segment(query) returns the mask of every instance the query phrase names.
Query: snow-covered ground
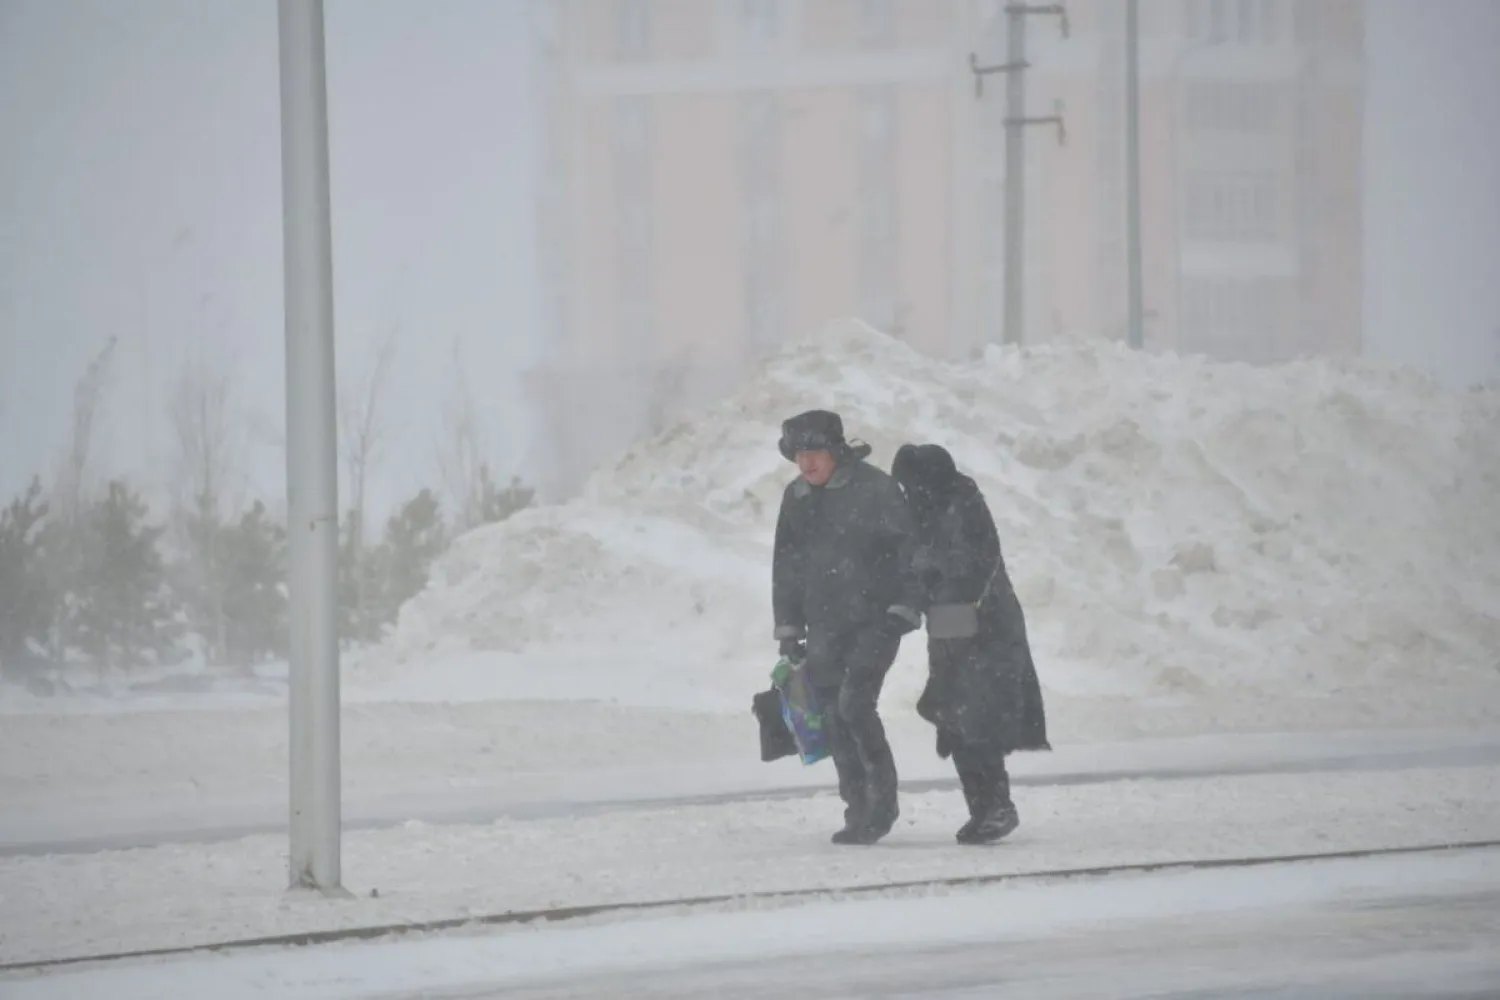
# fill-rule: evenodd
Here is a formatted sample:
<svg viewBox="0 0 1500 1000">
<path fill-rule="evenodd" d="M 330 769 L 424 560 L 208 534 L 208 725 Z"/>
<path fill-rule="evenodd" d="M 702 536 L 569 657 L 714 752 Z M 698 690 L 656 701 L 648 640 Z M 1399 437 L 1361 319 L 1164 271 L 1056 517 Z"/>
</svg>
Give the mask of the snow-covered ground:
<svg viewBox="0 0 1500 1000">
<path fill-rule="evenodd" d="M 372 925 L 564 906 L 877 884 L 899 881 L 1203 858 L 1276 855 L 1500 839 L 1500 765 L 1381 772 L 1247 776 L 1018 789 L 1023 825 L 1013 838 L 993 849 L 961 848 L 952 837 L 967 813 L 957 790 L 904 795 L 902 820 L 891 836 L 875 848 L 850 851 L 827 842 L 843 811 L 831 794 L 802 799 L 624 810 L 588 816 L 505 820 L 485 825 L 441 826 L 413 823 L 394 829 L 349 833 L 344 840 L 344 882 L 355 900 L 288 897 L 284 835 L 68 856 L 0 858 L 0 952 L 10 961 L 209 942 L 315 929 Z"/>
<path fill-rule="evenodd" d="M 1491 996 L 1499 980 L 1500 854 L 1474 851 L 1437 855 L 1145 875 L 714 911 L 697 910 L 641 920 L 612 920 L 291 950 L 279 949 L 81 968 L 0 980 L 5 996 L 20 1000 L 107 996 L 119 1000 L 180 996 L 337 1000 L 415 997 L 748 997 L 827 996 L 1111 998 L 1254 996 L 1307 1000 Z"/>
<path fill-rule="evenodd" d="M 517 767 L 509 757 L 480 754 L 477 768 L 463 774 L 425 772 L 411 764 L 372 782 L 367 771 L 344 789 L 342 815 L 349 829 L 377 829 L 415 820 L 430 823 L 483 823 L 503 818 L 584 817 L 603 810 L 658 804 L 665 800 L 688 804 L 832 789 L 834 776 L 828 763 L 806 768 L 789 758 L 767 765 L 744 751 L 753 723 L 744 717 L 733 720 L 732 752 L 685 760 L 671 752 L 671 739 L 663 738 L 664 753 L 652 754 L 641 742 L 623 744 L 618 763 L 582 763 L 566 756 L 541 766 Z M 1239 733 L 1061 744 L 1053 751 L 1011 757 L 1010 769 L 1018 786 L 1094 783 L 1128 778 L 1393 769 L 1500 764 L 1500 730 L 1405 730 Z M 281 833 L 287 824 L 287 789 L 279 771 L 250 786 L 212 787 L 205 781 L 186 789 L 169 781 L 175 772 L 165 760 L 160 770 L 134 778 L 105 768 L 86 793 L 68 797 L 45 785 L 6 804 L 0 824 L 0 855 L 62 853 L 187 841 L 232 840 L 260 833 Z M 907 726 L 892 735 L 903 784 L 911 789 L 956 784 L 951 763 L 935 757 L 929 728 Z M 437 758 L 443 749 L 436 746 L 417 763 Z M 673 732 L 681 733 L 681 719 L 668 718 Z"/>
</svg>

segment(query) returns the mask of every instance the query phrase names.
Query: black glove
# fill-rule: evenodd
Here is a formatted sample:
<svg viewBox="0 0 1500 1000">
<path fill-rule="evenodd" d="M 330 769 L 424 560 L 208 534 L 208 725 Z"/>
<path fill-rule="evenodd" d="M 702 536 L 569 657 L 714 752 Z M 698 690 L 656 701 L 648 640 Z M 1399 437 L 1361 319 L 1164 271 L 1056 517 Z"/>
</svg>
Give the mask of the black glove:
<svg viewBox="0 0 1500 1000">
<path fill-rule="evenodd" d="M 919 626 L 905 616 L 888 610 L 881 624 L 881 628 L 887 635 L 898 638 L 916 630 Z"/>
<path fill-rule="evenodd" d="M 805 642 L 795 639 L 782 639 L 779 644 L 780 655 L 793 664 L 800 664 L 806 660 L 806 647 Z"/>
</svg>

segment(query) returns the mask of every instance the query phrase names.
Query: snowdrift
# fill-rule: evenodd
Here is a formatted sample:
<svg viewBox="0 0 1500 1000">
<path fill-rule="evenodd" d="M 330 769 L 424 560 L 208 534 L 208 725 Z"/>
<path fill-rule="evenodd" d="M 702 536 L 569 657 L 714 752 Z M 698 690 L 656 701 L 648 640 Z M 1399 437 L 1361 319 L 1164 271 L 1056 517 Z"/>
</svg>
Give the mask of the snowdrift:
<svg viewBox="0 0 1500 1000">
<path fill-rule="evenodd" d="M 991 349 L 982 360 L 957 365 L 931 360 L 855 321 L 842 321 L 768 359 L 737 394 L 598 469 L 576 502 L 532 511 L 468 535 L 441 561 L 427 590 L 404 607 L 392 638 L 363 665 L 375 676 L 412 675 L 459 654 L 501 692 L 744 710 L 772 663 L 768 552 L 780 491 L 795 471 L 774 448 L 781 418 L 814 405 L 841 411 L 849 435 L 869 442 L 883 468 L 904 441 L 939 441 L 986 491 L 1029 622 L 1039 670 L 1050 696 L 1123 696 L 1192 702 L 1254 691 L 1273 697 L 1334 696 L 1353 688 L 1386 688 L 1391 698 L 1419 698 L 1434 685 L 1497 685 L 1500 651 L 1500 393 L 1447 393 L 1416 372 L 1321 360 L 1264 368 L 1134 352 L 1112 342 L 1067 342 L 1026 349 Z M 887 696 L 912 701 L 922 682 L 923 643 L 908 640 Z"/>
</svg>

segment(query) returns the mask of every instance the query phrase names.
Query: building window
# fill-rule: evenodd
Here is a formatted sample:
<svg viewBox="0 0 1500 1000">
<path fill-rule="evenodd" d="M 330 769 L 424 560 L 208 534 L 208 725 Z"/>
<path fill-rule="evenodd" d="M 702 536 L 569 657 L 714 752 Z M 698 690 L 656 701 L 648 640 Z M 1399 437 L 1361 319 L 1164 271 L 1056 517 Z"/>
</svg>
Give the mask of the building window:
<svg viewBox="0 0 1500 1000">
<path fill-rule="evenodd" d="M 618 214 L 620 227 L 620 237 L 625 248 L 632 251 L 644 251 L 650 247 L 650 221 L 646 206 L 639 202 L 621 203 Z"/>
<path fill-rule="evenodd" d="M 1321 39 L 1320 21 L 1321 3 L 1314 3 L 1303 0 L 1293 6 L 1294 32 L 1298 43 L 1303 46 L 1310 47 L 1317 45 Z"/>
<path fill-rule="evenodd" d="M 877 249 L 892 240 L 895 234 L 895 224 L 893 199 L 889 197 L 871 196 L 864 200 L 860 211 L 862 237 L 874 245 L 873 249 Z"/>
<path fill-rule="evenodd" d="M 633 96 L 615 99 L 613 107 L 612 138 L 613 194 L 615 207 L 616 309 L 621 340 L 631 350 L 647 352 L 653 349 L 654 317 L 651 294 L 653 270 L 651 119 L 650 98 Z"/>
<path fill-rule="evenodd" d="M 1280 33 L 1279 0 L 1262 0 L 1259 5 L 1261 42 L 1267 45 L 1275 45 L 1280 43 Z"/>
<path fill-rule="evenodd" d="M 883 146 L 890 139 L 892 122 L 892 108 L 887 101 L 879 100 L 865 101 L 861 117 L 864 139 L 868 145 Z"/>
<path fill-rule="evenodd" d="M 1193 277 L 1183 281 L 1183 320 L 1188 342 L 1219 356 L 1248 361 L 1263 361 L 1272 359 L 1282 317 L 1281 310 L 1286 284 L 1282 279 L 1263 277 Z"/>
<path fill-rule="evenodd" d="M 1273 85 L 1218 81 L 1191 81 L 1184 84 L 1185 125 L 1191 133 L 1270 133 L 1276 131 L 1278 91 Z"/>
<path fill-rule="evenodd" d="M 615 140 L 617 151 L 627 155 L 640 154 L 645 150 L 647 139 L 647 99 L 638 97 L 620 98 L 616 103 L 614 119 Z"/>
<path fill-rule="evenodd" d="M 1232 42 L 1243 45 L 1273 45 L 1278 43 L 1280 0 L 1182 0 L 1182 14 L 1183 34 L 1188 39 L 1221 43 Z M 1315 4 L 1321 0 L 1299 0 L 1298 7 Z"/>
<path fill-rule="evenodd" d="M 531 5 L 529 10 L 534 38 L 544 47 L 550 50 L 556 48 L 559 38 L 559 12 L 556 4 L 548 2 Z"/>
<path fill-rule="evenodd" d="M 740 167 L 743 220 L 743 267 L 748 344 L 754 351 L 779 343 L 784 330 L 782 236 L 780 222 L 780 104 L 773 93 L 753 92 L 741 97 Z"/>
<path fill-rule="evenodd" d="M 623 59 L 638 59 L 648 55 L 650 46 L 650 0 L 615 0 L 615 45 L 617 56 Z"/>
<path fill-rule="evenodd" d="M 860 103 L 859 186 L 858 198 L 860 310 L 863 317 L 880 329 L 890 332 L 895 321 L 894 305 L 898 278 L 896 248 L 897 244 L 896 129 L 896 96 L 892 87 L 882 86 L 869 89 L 862 94 Z"/>
<path fill-rule="evenodd" d="M 776 200 L 773 194 L 766 192 L 751 197 L 747 213 L 748 220 L 747 231 L 751 247 L 758 250 L 772 247 L 775 243 L 776 229 Z"/>
<path fill-rule="evenodd" d="M 1224 40 L 1227 36 L 1228 8 L 1229 0 L 1184 0 L 1185 36 L 1191 39 L 1204 40 Z"/>
<path fill-rule="evenodd" d="M 739 10 L 742 34 L 746 42 L 752 47 L 762 48 L 771 46 L 775 42 L 778 31 L 778 0 L 739 0 Z"/>
<path fill-rule="evenodd" d="M 1185 182 L 1184 231 L 1189 239 L 1219 242 L 1256 242 L 1275 241 L 1278 233 L 1278 203 L 1276 177 L 1269 173 L 1231 172 L 1198 172 L 1189 174 Z"/>
<path fill-rule="evenodd" d="M 895 41 L 894 0 L 859 0 L 859 31 L 862 44 L 866 47 L 872 48 L 892 45 Z"/>
</svg>

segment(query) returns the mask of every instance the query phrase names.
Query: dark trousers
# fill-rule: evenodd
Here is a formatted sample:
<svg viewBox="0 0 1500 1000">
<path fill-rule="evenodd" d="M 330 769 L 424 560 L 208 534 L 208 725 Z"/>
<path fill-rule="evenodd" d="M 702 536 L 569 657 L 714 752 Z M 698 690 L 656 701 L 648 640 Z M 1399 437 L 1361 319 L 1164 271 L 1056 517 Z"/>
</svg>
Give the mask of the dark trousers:
<svg viewBox="0 0 1500 1000">
<path fill-rule="evenodd" d="M 953 759 L 971 817 L 978 819 L 994 810 L 1013 807 L 1010 792 L 1010 781 L 1005 761 L 1005 754 L 997 743 L 964 743 L 950 738 Z"/>
<path fill-rule="evenodd" d="M 820 658 L 814 665 L 819 703 L 822 708 L 829 749 L 838 777 L 841 797 L 845 804 L 845 821 L 851 827 L 865 824 L 882 825 L 896 819 L 898 778 L 894 758 L 877 710 L 883 683 L 895 659 L 901 641 L 875 627 L 866 627 L 819 643 L 809 643 L 809 659 Z M 841 677 L 835 687 L 830 681 Z"/>
</svg>

